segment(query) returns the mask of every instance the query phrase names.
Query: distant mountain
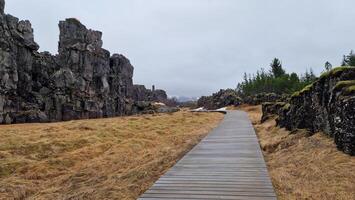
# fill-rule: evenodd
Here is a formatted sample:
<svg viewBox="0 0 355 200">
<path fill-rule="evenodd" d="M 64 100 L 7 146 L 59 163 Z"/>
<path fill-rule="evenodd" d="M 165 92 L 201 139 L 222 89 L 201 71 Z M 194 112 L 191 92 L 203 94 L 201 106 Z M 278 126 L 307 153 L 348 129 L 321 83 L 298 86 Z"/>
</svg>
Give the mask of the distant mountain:
<svg viewBox="0 0 355 200">
<path fill-rule="evenodd" d="M 198 99 L 198 97 L 193 97 L 179 96 L 173 96 L 170 98 L 174 98 L 178 101 L 176 102 L 180 102 L 184 103 L 182 102 L 197 101 Z"/>
</svg>

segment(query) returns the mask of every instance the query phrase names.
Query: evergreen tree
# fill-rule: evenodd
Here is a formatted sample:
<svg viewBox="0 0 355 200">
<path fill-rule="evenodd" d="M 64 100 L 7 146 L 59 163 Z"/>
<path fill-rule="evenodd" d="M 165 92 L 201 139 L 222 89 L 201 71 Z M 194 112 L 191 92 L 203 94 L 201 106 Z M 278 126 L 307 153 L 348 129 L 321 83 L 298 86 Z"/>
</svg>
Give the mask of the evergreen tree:
<svg viewBox="0 0 355 200">
<path fill-rule="evenodd" d="M 347 57 L 347 65 L 350 66 L 355 66 L 355 55 L 351 49 L 351 51 L 350 53 Z"/>
<path fill-rule="evenodd" d="M 281 62 L 277 59 L 276 61 L 274 58 L 273 63 L 275 65 L 270 65 L 271 67 L 270 71 L 268 72 L 263 69 L 257 71 L 257 73 L 252 75 L 244 73 L 243 82 L 237 85 L 237 89 L 238 93 L 243 96 L 254 95 L 261 93 L 272 93 L 283 94 L 285 93 L 290 94 L 301 89 L 312 82 L 316 79 L 316 77 L 312 69 L 307 69 L 305 74 L 300 77 L 295 73 L 288 74 L 282 69 Z"/>
<path fill-rule="evenodd" d="M 291 73 L 290 77 L 290 81 L 293 83 L 298 83 L 300 81 L 298 75 L 295 73 Z"/>
<path fill-rule="evenodd" d="M 325 64 L 325 68 L 326 72 L 329 72 L 332 68 L 332 64 L 331 63 L 327 61 Z"/>
<path fill-rule="evenodd" d="M 342 66 L 346 66 L 347 64 L 347 59 L 345 55 L 344 54 L 343 59 L 341 65 Z"/>
<path fill-rule="evenodd" d="M 275 77 L 277 78 L 282 76 L 285 75 L 285 70 L 283 69 L 281 61 L 277 58 L 274 58 L 271 64 L 270 63 L 271 69 L 271 71 L 274 76 Z"/>
<path fill-rule="evenodd" d="M 344 54 L 343 59 L 341 66 L 355 66 L 355 55 L 351 49 L 351 53 L 350 51 L 349 55 L 345 56 Z"/>
</svg>

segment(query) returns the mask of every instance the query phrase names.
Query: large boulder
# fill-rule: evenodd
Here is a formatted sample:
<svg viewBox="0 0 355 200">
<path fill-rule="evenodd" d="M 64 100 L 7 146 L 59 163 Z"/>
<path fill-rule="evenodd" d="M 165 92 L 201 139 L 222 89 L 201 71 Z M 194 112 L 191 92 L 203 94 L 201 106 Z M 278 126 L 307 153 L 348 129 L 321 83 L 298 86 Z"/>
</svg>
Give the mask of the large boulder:
<svg viewBox="0 0 355 200">
<path fill-rule="evenodd" d="M 166 106 L 166 105 L 162 103 L 158 103 L 149 101 L 138 101 L 134 103 L 133 108 L 133 113 L 136 114 L 145 114 L 164 113 L 171 113 L 179 111 L 180 109 L 173 107 Z"/>
</svg>

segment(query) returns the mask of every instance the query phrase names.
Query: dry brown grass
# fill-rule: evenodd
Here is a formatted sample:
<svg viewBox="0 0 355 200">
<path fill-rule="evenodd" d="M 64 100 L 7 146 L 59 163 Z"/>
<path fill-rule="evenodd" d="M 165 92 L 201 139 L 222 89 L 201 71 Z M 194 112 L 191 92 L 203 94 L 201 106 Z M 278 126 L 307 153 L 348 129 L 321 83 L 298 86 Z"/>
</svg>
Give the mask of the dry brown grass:
<svg viewBox="0 0 355 200">
<path fill-rule="evenodd" d="M 183 155 L 203 138 L 223 118 L 223 114 L 213 113 L 199 113 L 180 112 L 172 114 L 151 115 L 106 119 L 86 120 L 47 124 L 33 124 L 0 126 L 0 199 L 114 199 L 135 199 L 152 184 Z"/>
<path fill-rule="evenodd" d="M 318 133 L 313 135 L 304 130 L 298 130 L 292 134 L 288 131 L 275 127 L 275 120 L 270 120 L 260 125 L 261 113 L 261 106 L 243 106 L 241 109 L 248 112 L 257 132 L 269 170 L 269 172 L 279 199 L 284 200 L 299 200 L 303 199 L 314 200 L 351 200 L 355 199 L 355 157 L 351 157 L 337 150 L 332 139 L 322 133 Z"/>
</svg>

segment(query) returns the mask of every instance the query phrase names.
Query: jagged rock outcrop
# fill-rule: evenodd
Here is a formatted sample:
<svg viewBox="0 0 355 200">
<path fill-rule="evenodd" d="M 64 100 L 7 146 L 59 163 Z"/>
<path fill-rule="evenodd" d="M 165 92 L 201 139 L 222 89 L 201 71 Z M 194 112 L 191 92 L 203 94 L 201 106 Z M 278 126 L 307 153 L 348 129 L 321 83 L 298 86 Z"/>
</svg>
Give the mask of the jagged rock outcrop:
<svg viewBox="0 0 355 200">
<path fill-rule="evenodd" d="M 278 115 L 281 109 L 286 105 L 288 105 L 284 102 L 264 102 L 266 103 L 262 103 L 262 114 L 261 123 L 262 123 L 273 117 Z"/>
<path fill-rule="evenodd" d="M 273 93 L 259 93 L 259 94 L 243 97 L 243 100 L 245 104 L 254 105 L 259 105 L 263 103 L 270 102 L 281 102 L 286 101 L 289 96 L 285 94 L 283 95 L 281 95 Z"/>
<path fill-rule="evenodd" d="M 294 94 L 290 100 L 279 112 L 279 117 L 277 121 L 279 126 L 287 128 L 288 130 L 301 129 L 307 129 L 313 132 L 323 131 L 330 136 L 333 137 L 338 148 L 348 154 L 355 155 L 355 67 L 339 67 L 323 75 L 314 83 L 308 86 L 301 91 Z"/>
<path fill-rule="evenodd" d="M 198 107 L 203 107 L 207 109 L 216 109 L 228 106 L 237 106 L 241 104 L 242 104 L 243 101 L 242 100 L 238 95 L 236 91 L 232 89 L 227 89 L 225 90 L 220 90 L 219 92 L 215 93 L 211 96 L 204 96 L 199 99 L 197 103 Z"/>
<path fill-rule="evenodd" d="M 33 30 L 29 21 L 21 21 L 15 17 L 4 14 L 4 0 L 0 0 L 0 119 L 0 123 L 16 123 L 57 121 L 88 118 L 95 118 L 125 115 L 133 113 L 133 106 L 136 100 L 135 88 L 132 81 L 133 73 L 133 67 L 128 59 L 122 55 L 116 54 L 110 56 L 110 52 L 102 48 L 102 32 L 88 29 L 76 19 L 72 18 L 59 22 L 60 35 L 58 55 L 52 55 L 48 52 L 38 53 L 39 46 L 34 40 Z M 144 93 L 141 98 L 149 100 L 151 95 Z M 163 100 L 164 96 L 158 95 Z"/>
<path fill-rule="evenodd" d="M 152 89 L 148 89 L 143 85 L 134 85 L 133 90 L 133 99 L 136 101 L 149 101 L 156 102 L 167 103 L 169 100 L 167 93 L 163 90 L 159 89 L 155 90 L 154 88 Z"/>
</svg>

